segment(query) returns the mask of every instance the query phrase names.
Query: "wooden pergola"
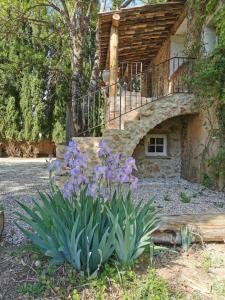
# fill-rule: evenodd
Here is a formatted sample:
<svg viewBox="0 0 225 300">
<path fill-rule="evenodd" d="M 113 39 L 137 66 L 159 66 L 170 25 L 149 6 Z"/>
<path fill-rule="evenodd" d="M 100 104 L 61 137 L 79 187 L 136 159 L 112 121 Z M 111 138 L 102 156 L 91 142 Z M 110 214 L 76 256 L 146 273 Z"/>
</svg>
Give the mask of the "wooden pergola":
<svg viewBox="0 0 225 300">
<path fill-rule="evenodd" d="M 174 28 L 177 23 L 180 23 L 179 19 L 183 20 L 183 16 L 185 8 L 185 0 L 177 0 L 159 4 L 154 4 L 122 9 L 118 11 L 114 11 L 105 13 L 99 13 L 99 20 L 100 60 L 100 69 L 103 70 L 105 69 L 110 70 L 110 85 L 115 83 L 117 80 L 117 73 L 118 65 L 122 63 L 126 63 L 141 62 L 145 67 L 155 57 L 163 43 L 169 35 L 173 34 Z"/>
</svg>

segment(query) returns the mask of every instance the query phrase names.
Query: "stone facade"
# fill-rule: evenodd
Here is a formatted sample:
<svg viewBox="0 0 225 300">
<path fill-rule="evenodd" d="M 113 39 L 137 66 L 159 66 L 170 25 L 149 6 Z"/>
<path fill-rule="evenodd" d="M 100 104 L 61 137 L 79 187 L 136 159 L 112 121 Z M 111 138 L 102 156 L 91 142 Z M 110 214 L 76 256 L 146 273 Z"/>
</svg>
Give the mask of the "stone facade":
<svg viewBox="0 0 225 300">
<path fill-rule="evenodd" d="M 81 150 L 87 153 L 91 167 L 100 162 L 97 156 L 98 148 L 98 144 L 101 139 L 107 140 L 113 154 L 119 152 L 130 156 L 134 154 L 137 146 L 150 130 L 154 129 L 158 125 L 162 123 L 165 127 L 167 120 L 178 116 L 182 116 L 197 113 L 197 109 L 195 105 L 193 95 L 187 94 L 176 94 L 151 102 L 138 110 L 138 118 L 125 122 L 123 130 L 117 129 L 104 129 L 102 138 L 92 137 L 80 137 L 74 138 Z M 169 132 L 171 137 L 171 154 L 174 158 L 176 154 L 175 149 L 175 141 L 178 137 L 180 128 L 176 123 L 174 128 L 171 123 L 171 131 L 176 127 L 176 133 Z M 171 159 L 165 159 L 163 163 L 164 167 L 160 170 L 166 169 L 169 165 L 169 161 L 174 163 L 171 169 L 171 175 L 177 172 L 180 174 L 180 167 L 175 167 L 176 163 L 175 159 L 169 158 Z M 63 155 L 65 152 L 65 146 L 62 145 L 58 145 L 57 150 L 57 157 L 63 160 Z M 144 176 L 144 171 L 141 176 Z M 158 171 L 158 177 L 160 174 Z M 180 165 L 180 163 L 176 165 Z"/>
<path fill-rule="evenodd" d="M 199 115 L 190 116 L 185 119 L 185 124 L 184 129 L 182 133 L 182 157 L 181 176 L 189 180 L 201 182 L 205 174 L 211 175 L 211 171 L 208 165 L 208 160 L 212 155 L 216 153 L 219 147 L 219 141 L 216 135 L 218 128 L 218 124 L 215 111 L 212 108 L 209 112 L 201 109 Z"/>
<path fill-rule="evenodd" d="M 145 152 L 145 139 L 144 137 L 136 147 L 134 151 L 133 156 L 136 160 L 138 170 L 137 175 L 138 177 L 149 178 L 158 178 L 179 177 L 181 173 L 181 140 L 182 122 L 182 118 L 178 117 L 174 117 L 176 118 L 169 119 L 163 122 L 147 133 L 150 134 L 165 134 L 167 138 L 167 156 L 156 157 L 154 156 L 147 156 Z"/>
</svg>

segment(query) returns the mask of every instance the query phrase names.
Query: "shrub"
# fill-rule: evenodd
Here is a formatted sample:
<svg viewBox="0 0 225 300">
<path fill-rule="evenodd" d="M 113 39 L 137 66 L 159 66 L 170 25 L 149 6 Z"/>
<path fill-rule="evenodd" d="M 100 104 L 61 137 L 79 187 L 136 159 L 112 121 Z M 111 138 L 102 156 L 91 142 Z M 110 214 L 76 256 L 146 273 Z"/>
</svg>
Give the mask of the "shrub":
<svg viewBox="0 0 225 300">
<path fill-rule="evenodd" d="M 136 168 L 134 159 L 130 157 L 123 157 L 119 154 L 112 156 L 106 143 L 102 141 L 99 146 L 99 154 L 102 164 L 94 168 L 92 176 L 88 178 L 87 171 L 87 158 L 85 154 L 80 152 L 75 143 L 71 142 L 65 155 L 65 166 L 69 168 L 70 177 L 63 187 L 62 192 L 52 183 L 51 194 L 40 193 L 40 202 L 33 200 L 33 209 L 19 202 L 26 215 L 17 213 L 20 219 L 31 227 L 32 231 L 23 228 L 17 224 L 21 230 L 45 255 L 51 257 L 52 264 L 60 264 L 66 261 L 73 265 L 77 271 L 90 277 L 96 276 L 101 268 L 110 258 L 114 257 L 123 265 L 130 266 L 142 253 L 147 245 L 151 244 L 151 234 L 156 228 L 159 221 L 151 200 L 145 204 L 137 206 L 131 201 L 131 190 L 137 186 L 137 179 L 132 174 L 133 169 Z M 54 175 L 61 172 L 62 165 L 59 160 L 50 164 L 51 182 L 54 183 Z"/>
<path fill-rule="evenodd" d="M 192 199 L 191 200 L 191 196 L 187 195 L 185 192 L 181 192 L 180 195 L 180 201 L 184 203 L 190 203 Z"/>
</svg>

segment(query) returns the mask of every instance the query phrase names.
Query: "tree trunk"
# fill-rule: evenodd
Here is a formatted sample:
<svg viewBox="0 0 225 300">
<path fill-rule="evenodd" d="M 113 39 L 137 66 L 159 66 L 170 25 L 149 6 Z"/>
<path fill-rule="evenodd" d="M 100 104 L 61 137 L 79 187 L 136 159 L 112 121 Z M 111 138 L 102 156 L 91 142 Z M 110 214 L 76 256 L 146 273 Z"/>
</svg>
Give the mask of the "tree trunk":
<svg viewBox="0 0 225 300">
<path fill-rule="evenodd" d="M 160 224 L 158 229 L 154 232 L 152 236 L 155 243 L 172 244 L 181 244 L 181 227 L 187 225 L 192 233 L 193 241 L 198 242 L 224 242 L 225 238 L 225 214 L 221 213 L 213 213 L 211 214 L 194 214 L 174 215 L 162 216 Z"/>
<path fill-rule="evenodd" d="M 66 110 L 66 143 L 68 144 L 72 137 L 76 136 L 75 135 L 74 127 L 73 122 L 73 117 L 71 103 L 70 101 L 67 105 Z"/>
<path fill-rule="evenodd" d="M 81 0 L 77 5 L 78 6 L 74 18 L 72 27 L 70 31 L 70 35 L 72 47 L 71 68 L 72 66 L 72 95 L 71 104 L 72 110 L 73 128 L 72 133 L 74 131 L 75 136 L 77 135 L 81 127 L 82 118 L 81 109 L 82 86 L 83 82 L 83 53 L 85 38 L 86 34 L 85 33 L 86 27 L 85 29 L 84 14 L 84 8 Z"/>
</svg>

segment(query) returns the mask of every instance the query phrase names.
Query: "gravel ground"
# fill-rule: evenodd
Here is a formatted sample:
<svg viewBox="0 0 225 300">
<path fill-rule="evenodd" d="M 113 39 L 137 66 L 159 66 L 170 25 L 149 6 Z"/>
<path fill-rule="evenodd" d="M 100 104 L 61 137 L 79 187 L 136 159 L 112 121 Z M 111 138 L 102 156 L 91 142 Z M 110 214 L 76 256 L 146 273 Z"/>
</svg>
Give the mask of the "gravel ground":
<svg viewBox="0 0 225 300">
<path fill-rule="evenodd" d="M 0 205 L 3 205 L 5 212 L 5 223 L 3 243 L 20 244 L 24 239 L 24 238 L 17 228 L 14 223 L 17 217 L 14 212 L 21 211 L 16 201 L 20 201 L 27 204 L 31 203 L 32 199 L 37 196 L 38 190 L 47 190 L 48 186 L 48 175 L 46 159 L 24 159 L 4 158 L 0 158 Z"/>
<path fill-rule="evenodd" d="M 196 183 L 192 183 L 186 180 L 178 178 L 171 179 L 148 179 L 140 180 L 138 189 L 134 192 L 134 197 L 136 201 L 141 200 L 146 200 L 154 197 L 154 202 L 158 210 L 162 214 L 173 214 L 192 213 L 225 212 L 225 193 L 223 192 L 213 191 L 206 188 L 201 185 Z M 191 201 L 188 203 L 184 203 L 184 201 Z"/>
<path fill-rule="evenodd" d="M 15 212 L 20 210 L 16 201 L 17 200 L 30 204 L 33 197 L 37 197 L 37 190 L 46 191 L 48 188 L 48 175 L 46 159 L 20 159 L 0 158 L 0 205 L 3 205 L 5 209 L 5 227 L 3 241 L 4 244 L 19 244 L 24 242 L 24 238 L 14 224 L 16 217 Z M 134 194 L 135 201 L 146 200 L 153 197 L 156 205 L 160 213 L 165 214 L 195 213 L 208 212 L 225 212 L 225 193 L 212 191 L 208 190 L 198 184 L 194 184 L 182 179 L 177 178 L 175 179 L 150 179 L 140 180 L 138 189 Z M 183 203 L 181 199 L 189 201 L 191 203 Z"/>
</svg>

